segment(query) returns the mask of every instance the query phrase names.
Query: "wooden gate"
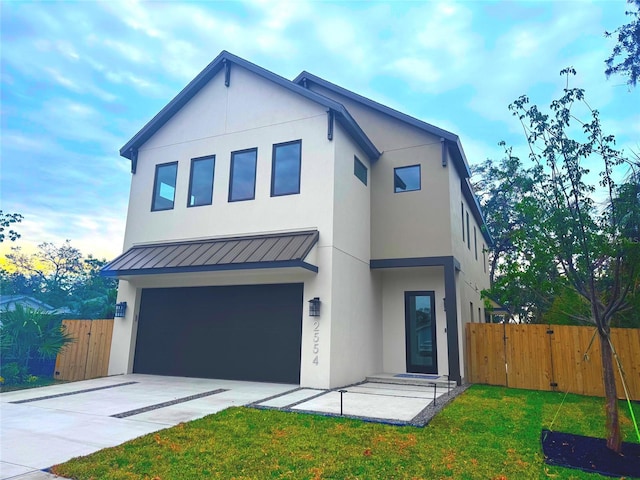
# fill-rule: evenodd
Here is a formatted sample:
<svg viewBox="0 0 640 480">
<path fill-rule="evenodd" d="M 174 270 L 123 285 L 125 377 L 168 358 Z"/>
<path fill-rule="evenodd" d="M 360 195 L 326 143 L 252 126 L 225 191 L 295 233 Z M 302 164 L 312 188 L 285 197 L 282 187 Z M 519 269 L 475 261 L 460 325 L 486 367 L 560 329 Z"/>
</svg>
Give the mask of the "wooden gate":
<svg viewBox="0 0 640 480">
<path fill-rule="evenodd" d="M 467 379 L 471 383 L 479 383 L 529 389 L 569 392 L 585 395 L 604 396 L 599 338 L 595 334 L 595 327 L 555 325 L 507 324 L 490 324 L 468 323 L 466 327 Z M 640 400 L 640 329 L 611 328 L 611 339 L 625 373 L 625 378 L 630 398 L 634 400 Z M 626 398 L 615 360 L 614 367 L 619 397 Z"/>
<path fill-rule="evenodd" d="M 62 324 L 71 335 L 75 338 L 75 342 L 69 345 L 57 356 L 55 368 L 55 378 L 61 380 L 74 381 L 107 376 L 113 327 L 113 318 L 104 320 L 63 320 Z"/>
</svg>

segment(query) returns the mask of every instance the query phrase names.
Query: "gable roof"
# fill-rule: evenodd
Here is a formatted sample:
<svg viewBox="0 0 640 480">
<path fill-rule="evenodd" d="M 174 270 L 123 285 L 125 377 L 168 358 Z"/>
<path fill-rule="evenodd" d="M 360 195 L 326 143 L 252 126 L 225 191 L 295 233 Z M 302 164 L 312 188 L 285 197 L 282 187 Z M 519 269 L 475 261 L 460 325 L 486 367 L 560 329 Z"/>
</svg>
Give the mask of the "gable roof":
<svg viewBox="0 0 640 480">
<path fill-rule="evenodd" d="M 454 162 L 459 170 L 461 176 L 470 176 L 470 172 L 467 160 L 463 150 L 458 136 L 455 134 L 408 115 L 341 87 L 306 71 L 302 71 L 293 81 L 297 84 L 301 85 L 313 83 L 346 97 L 354 101 L 392 117 L 426 132 L 444 139 L 447 143 Z"/>
<path fill-rule="evenodd" d="M 365 97 L 330 82 L 304 70 L 292 81 L 303 86 L 313 83 L 368 107 L 428 133 L 439 137 L 444 140 L 446 144 L 456 169 L 461 177 L 461 187 L 462 193 L 476 221 L 481 227 L 481 231 L 488 245 L 493 245 L 493 241 L 487 229 L 478 199 L 469 181 L 471 174 L 467 159 L 458 136 L 455 134 L 403 113 Z"/>
<path fill-rule="evenodd" d="M 176 113 L 204 87 L 209 81 L 230 64 L 235 64 L 294 93 L 302 96 L 326 108 L 328 112 L 333 112 L 334 118 L 348 133 L 372 160 L 378 159 L 381 154 L 343 105 L 333 100 L 309 90 L 287 79 L 232 54 L 227 51 L 223 51 L 204 69 L 175 97 L 120 149 L 120 155 L 132 161 L 132 173 L 135 173 L 135 164 L 137 156 L 137 150 L 150 138 Z"/>
</svg>

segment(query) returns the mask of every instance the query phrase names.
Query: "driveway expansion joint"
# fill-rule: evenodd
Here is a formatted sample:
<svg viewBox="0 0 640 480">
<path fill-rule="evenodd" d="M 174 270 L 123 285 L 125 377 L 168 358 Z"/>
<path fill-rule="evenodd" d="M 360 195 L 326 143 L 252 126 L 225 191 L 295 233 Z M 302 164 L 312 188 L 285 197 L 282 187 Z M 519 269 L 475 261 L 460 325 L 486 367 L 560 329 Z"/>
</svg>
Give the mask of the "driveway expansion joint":
<svg viewBox="0 0 640 480">
<path fill-rule="evenodd" d="M 68 396 L 85 393 L 107 389 L 125 386 L 140 383 L 135 381 L 127 382 L 104 386 L 63 393 L 33 398 L 14 401 L 8 402 L 14 404 L 21 404 L 38 401 Z"/>
<path fill-rule="evenodd" d="M 170 406 L 213 395 L 229 391 L 229 389 L 218 389 L 209 391 L 176 399 L 145 407 L 111 415 L 114 418 L 124 418 L 147 412 Z"/>
</svg>

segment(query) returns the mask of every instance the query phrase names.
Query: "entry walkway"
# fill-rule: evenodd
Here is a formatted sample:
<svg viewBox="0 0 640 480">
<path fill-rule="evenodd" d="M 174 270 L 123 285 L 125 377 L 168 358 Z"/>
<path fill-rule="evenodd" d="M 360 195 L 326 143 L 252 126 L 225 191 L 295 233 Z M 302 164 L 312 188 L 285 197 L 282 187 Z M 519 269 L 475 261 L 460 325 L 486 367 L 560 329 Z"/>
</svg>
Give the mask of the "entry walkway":
<svg viewBox="0 0 640 480">
<path fill-rule="evenodd" d="M 331 390 L 298 389 L 252 404 L 252 407 L 309 413 L 317 413 L 335 416 L 339 415 L 362 420 L 402 425 L 424 426 L 437 411 L 464 389 L 460 387 L 451 388 L 443 385 L 420 385 L 372 382 L 364 382 L 352 386 Z"/>
</svg>

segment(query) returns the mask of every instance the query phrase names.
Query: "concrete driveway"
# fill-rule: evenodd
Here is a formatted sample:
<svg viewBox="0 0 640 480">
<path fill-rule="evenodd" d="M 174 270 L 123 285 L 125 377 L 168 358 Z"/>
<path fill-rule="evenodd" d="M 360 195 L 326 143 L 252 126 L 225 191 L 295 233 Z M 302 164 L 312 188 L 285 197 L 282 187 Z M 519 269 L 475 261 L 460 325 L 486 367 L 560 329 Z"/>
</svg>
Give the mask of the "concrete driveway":
<svg viewBox="0 0 640 480">
<path fill-rule="evenodd" d="M 37 478 L 37 474 L 28 474 L 77 457 L 89 454 L 107 447 L 118 445 L 128 440 L 187 421 L 220 411 L 228 407 L 257 402 L 299 388 L 295 385 L 130 374 L 70 383 L 47 387 L 0 394 L 0 480 L 14 477 Z"/>
</svg>

